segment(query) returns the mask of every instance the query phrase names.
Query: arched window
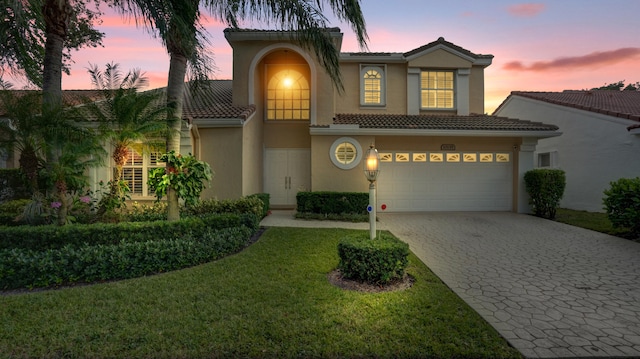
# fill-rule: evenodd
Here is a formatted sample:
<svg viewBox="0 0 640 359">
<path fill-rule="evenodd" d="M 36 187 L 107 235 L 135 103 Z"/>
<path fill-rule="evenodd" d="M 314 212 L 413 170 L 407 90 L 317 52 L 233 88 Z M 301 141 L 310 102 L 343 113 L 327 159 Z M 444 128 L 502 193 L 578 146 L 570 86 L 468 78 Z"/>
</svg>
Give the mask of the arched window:
<svg viewBox="0 0 640 359">
<path fill-rule="evenodd" d="M 295 70 L 290 69 L 286 69 L 277 72 L 269 79 L 267 87 L 267 120 L 310 120 L 310 93 L 309 82 L 303 74 Z"/>
<path fill-rule="evenodd" d="M 380 66 L 363 66 L 361 69 L 361 106 L 381 106 L 385 105 L 385 90 L 384 67 Z"/>
</svg>

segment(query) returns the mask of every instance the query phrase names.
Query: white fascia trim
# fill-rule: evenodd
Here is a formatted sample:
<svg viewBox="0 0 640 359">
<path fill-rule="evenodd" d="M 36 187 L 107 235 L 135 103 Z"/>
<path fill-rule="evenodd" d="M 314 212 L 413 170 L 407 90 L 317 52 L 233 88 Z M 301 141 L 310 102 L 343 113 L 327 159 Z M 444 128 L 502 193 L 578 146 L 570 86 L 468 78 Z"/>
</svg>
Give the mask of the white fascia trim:
<svg viewBox="0 0 640 359">
<path fill-rule="evenodd" d="M 535 138 L 547 138 L 560 136 L 563 132 L 539 131 L 493 131 L 489 130 L 483 131 L 448 130 L 404 129 L 362 129 L 355 125 L 345 125 L 339 126 L 333 125 L 330 127 L 314 127 L 310 128 L 310 135 L 329 135 L 352 136 L 364 135 L 385 136 L 430 136 L 441 137 L 445 136 L 450 137 L 512 137 Z"/>
<path fill-rule="evenodd" d="M 194 119 L 193 122 L 199 129 L 205 128 L 210 128 L 233 127 L 243 127 L 245 122 L 243 119 L 235 118 L 227 118 L 223 119 Z"/>
</svg>

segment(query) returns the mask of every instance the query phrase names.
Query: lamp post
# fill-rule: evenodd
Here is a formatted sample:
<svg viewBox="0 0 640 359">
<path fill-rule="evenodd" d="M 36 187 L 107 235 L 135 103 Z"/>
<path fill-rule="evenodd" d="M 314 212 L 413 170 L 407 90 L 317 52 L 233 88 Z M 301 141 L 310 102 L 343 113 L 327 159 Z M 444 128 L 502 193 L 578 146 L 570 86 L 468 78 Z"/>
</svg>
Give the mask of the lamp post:
<svg viewBox="0 0 640 359">
<path fill-rule="evenodd" d="M 371 144 L 365 155 L 364 168 L 364 172 L 367 179 L 370 183 L 369 190 L 369 212 L 370 234 L 370 239 L 376 238 L 376 197 L 375 184 L 379 171 L 379 155 L 373 144 Z"/>
</svg>

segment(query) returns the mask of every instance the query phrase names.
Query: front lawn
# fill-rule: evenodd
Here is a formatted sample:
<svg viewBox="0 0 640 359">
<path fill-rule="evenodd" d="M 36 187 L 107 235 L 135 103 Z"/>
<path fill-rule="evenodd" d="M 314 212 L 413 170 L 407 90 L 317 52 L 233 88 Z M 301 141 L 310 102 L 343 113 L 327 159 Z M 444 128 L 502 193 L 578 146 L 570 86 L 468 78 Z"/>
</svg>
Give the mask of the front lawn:
<svg viewBox="0 0 640 359">
<path fill-rule="evenodd" d="M 271 228 L 254 244 L 240 253 L 204 265 L 160 275 L 110 283 L 25 294 L 0 296 L 0 357 L 192 358 L 211 357 L 306 357 L 520 358 L 519 353 L 508 345 L 486 322 L 451 291 L 412 254 L 408 271 L 416 280 L 412 288 L 398 292 L 366 293 L 342 290 L 330 284 L 326 277 L 338 264 L 337 242 L 353 231 L 340 229 Z"/>
<path fill-rule="evenodd" d="M 555 220 L 559 222 L 612 235 L 627 238 L 631 238 L 631 234 L 629 230 L 624 228 L 614 228 L 612 224 L 609 220 L 606 213 L 591 212 L 559 208 L 558 207 Z"/>
</svg>

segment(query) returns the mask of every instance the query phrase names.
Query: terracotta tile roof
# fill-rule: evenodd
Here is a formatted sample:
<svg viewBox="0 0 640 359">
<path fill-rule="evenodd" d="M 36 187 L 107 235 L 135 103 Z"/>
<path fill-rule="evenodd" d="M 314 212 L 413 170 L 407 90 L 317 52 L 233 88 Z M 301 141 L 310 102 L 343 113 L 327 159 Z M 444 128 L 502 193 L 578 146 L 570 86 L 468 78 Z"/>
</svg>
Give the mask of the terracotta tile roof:
<svg viewBox="0 0 640 359">
<path fill-rule="evenodd" d="M 188 120 L 197 119 L 222 119 L 237 118 L 245 120 L 255 111 L 255 106 L 251 105 L 247 106 L 237 106 L 232 104 L 232 80 L 208 80 L 200 88 L 192 89 L 186 84 L 185 91 L 183 109 L 183 118 Z"/>
<path fill-rule="evenodd" d="M 95 90 L 62 90 L 62 98 L 64 106 L 74 106 L 79 105 L 87 101 L 93 101 L 98 99 L 102 97 L 101 91 Z M 28 94 L 34 94 L 41 93 L 41 90 L 5 90 L 11 92 L 17 96 L 22 96 Z M 5 115 L 5 110 L 2 101 L 0 101 L 0 116 Z"/>
<path fill-rule="evenodd" d="M 491 59 L 495 56 L 491 55 L 476 54 L 470 51 L 452 43 L 447 41 L 442 37 L 440 37 L 435 41 L 412 50 L 404 53 L 404 57 L 408 57 L 412 55 L 426 50 L 433 47 L 440 45 L 445 45 L 456 50 L 473 58 L 484 58 Z"/>
<path fill-rule="evenodd" d="M 342 55 L 353 57 L 365 56 L 370 57 L 390 57 L 395 55 L 400 56 L 406 58 L 439 45 L 444 45 L 470 57 L 477 59 L 493 59 L 493 55 L 476 54 L 470 51 L 452 43 L 447 41 L 443 37 L 437 38 L 437 40 L 427 44 L 415 49 L 403 53 L 383 52 L 352 52 L 342 53 Z"/>
<path fill-rule="evenodd" d="M 559 130 L 557 126 L 540 123 L 495 116 L 479 115 L 460 116 L 456 115 L 393 115 L 359 114 L 336 114 L 333 121 L 334 124 L 351 125 L 359 125 L 360 128 L 383 129 L 416 129 L 439 130 L 468 130 L 501 131 L 554 131 Z"/>
<path fill-rule="evenodd" d="M 516 91 L 512 92 L 510 96 L 520 96 L 550 103 L 579 109 L 640 122 L 640 91 L 595 90 L 587 91 L 578 91 L 568 90 L 561 92 L 530 92 Z M 639 126 L 633 125 L 628 128 L 630 130 Z"/>
</svg>

